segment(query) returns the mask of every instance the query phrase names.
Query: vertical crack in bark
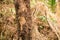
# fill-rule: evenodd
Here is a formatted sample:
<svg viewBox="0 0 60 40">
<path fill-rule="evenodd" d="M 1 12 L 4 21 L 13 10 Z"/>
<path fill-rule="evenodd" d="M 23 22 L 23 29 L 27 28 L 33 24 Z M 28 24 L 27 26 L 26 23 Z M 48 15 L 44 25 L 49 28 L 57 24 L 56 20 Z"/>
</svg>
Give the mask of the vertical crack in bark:
<svg viewBox="0 0 60 40">
<path fill-rule="evenodd" d="M 19 17 L 18 11 L 19 9 L 19 5 L 18 0 L 13 1 L 15 2 L 15 6 L 16 12 L 16 17 L 17 29 L 17 33 L 18 39 L 16 40 L 20 40 L 21 29 L 20 31 L 21 28 L 21 25 L 20 25 L 18 17 Z"/>
</svg>

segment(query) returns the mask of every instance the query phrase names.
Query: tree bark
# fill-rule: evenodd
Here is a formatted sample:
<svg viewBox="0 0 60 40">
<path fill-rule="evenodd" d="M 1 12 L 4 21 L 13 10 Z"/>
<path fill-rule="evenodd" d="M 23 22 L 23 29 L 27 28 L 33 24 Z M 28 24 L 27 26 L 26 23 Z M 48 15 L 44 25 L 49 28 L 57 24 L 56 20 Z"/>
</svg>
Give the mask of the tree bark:
<svg viewBox="0 0 60 40">
<path fill-rule="evenodd" d="M 32 24 L 32 20 L 30 10 L 30 0 L 15 0 L 15 4 L 16 14 L 16 18 L 17 26 L 18 36 L 18 40 L 20 40 L 20 36 L 22 39 L 23 40 L 31 40 L 31 29 L 32 25 L 30 24 Z"/>
</svg>

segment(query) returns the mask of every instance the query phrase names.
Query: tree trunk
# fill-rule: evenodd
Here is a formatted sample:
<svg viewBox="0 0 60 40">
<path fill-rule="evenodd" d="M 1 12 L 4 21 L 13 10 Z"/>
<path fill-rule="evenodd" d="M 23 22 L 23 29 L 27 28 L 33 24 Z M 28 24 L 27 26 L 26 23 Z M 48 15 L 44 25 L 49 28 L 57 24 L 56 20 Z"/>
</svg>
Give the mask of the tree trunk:
<svg viewBox="0 0 60 40">
<path fill-rule="evenodd" d="M 31 26 L 32 22 L 30 10 L 30 0 L 15 0 L 15 4 L 16 12 L 16 16 L 17 26 L 18 36 L 18 40 L 20 40 L 20 36 L 22 39 L 23 40 L 31 40 L 31 30 L 32 24 Z"/>
</svg>

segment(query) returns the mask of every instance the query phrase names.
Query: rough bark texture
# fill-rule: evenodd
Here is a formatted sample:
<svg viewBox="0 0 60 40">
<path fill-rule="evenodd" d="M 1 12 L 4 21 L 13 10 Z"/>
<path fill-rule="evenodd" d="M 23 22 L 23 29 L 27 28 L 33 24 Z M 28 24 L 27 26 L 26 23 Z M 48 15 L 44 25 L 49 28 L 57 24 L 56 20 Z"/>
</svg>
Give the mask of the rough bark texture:
<svg viewBox="0 0 60 40">
<path fill-rule="evenodd" d="M 15 0 L 15 4 L 16 12 L 16 17 L 17 21 L 16 19 L 17 23 L 17 27 L 18 35 L 18 40 L 20 39 L 20 35 L 22 39 L 23 40 L 31 40 L 31 35 L 30 37 L 31 33 L 31 26 L 32 22 L 30 10 L 30 0 Z"/>
</svg>

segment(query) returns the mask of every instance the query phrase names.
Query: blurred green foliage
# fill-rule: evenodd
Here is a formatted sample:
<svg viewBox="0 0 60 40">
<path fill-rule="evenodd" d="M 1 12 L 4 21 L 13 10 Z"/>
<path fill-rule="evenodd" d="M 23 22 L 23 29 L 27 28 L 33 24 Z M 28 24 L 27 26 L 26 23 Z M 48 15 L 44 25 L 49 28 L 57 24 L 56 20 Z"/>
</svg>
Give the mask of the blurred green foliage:
<svg viewBox="0 0 60 40">
<path fill-rule="evenodd" d="M 56 4 L 56 0 L 38 0 L 44 3 L 46 4 L 44 5 L 47 5 L 52 12 L 55 12 Z"/>
<path fill-rule="evenodd" d="M 56 19 L 51 17 L 50 16 L 50 21 L 51 19 L 53 23 L 56 23 Z"/>
<path fill-rule="evenodd" d="M 47 3 L 52 12 L 55 12 L 56 4 L 56 0 L 48 0 L 48 2 Z"/>
<path fill-rule="evenodd" d="M 45 16 L 39 16 L 38 19 L 39 17 L 41 21 L 46 22 L 47 22 L 47 20 Z"/>
<path fill-rule="evenodd" d="M 36 4 L 36 1 L 35 0 L 31 0 L 30 2 L 30 6 L 31 8 L 35 6 L 34 5 Z"/>
<path fill-rule="evenodd" d="M 56 4 L 56 0 L 48 0 L 48 4 L 52 6 L 54 6 Z"/>
</svg>

